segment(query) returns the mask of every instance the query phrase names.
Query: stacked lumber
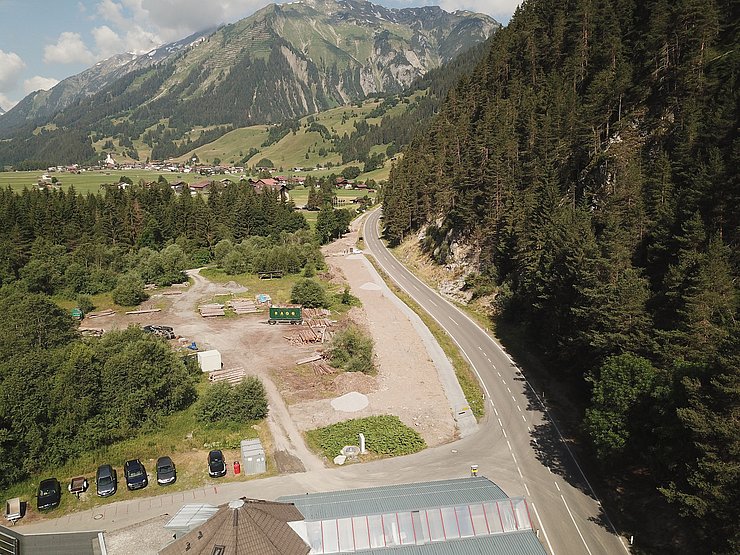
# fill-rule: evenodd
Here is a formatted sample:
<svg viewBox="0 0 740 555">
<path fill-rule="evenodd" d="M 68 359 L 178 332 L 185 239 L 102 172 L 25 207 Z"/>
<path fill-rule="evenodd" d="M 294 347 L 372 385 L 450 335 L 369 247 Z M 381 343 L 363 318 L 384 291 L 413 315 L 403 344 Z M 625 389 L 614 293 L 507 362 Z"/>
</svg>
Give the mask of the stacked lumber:
<svg viewBox="0 0 740 555">
<path fill-rule="evenodd" d="M 105 330 L 100 328 L 83 328 L 81 327 L 77 329 L 83 337 L 101 337 L 104 333 Z"/>
<path fill-rule="evenodd" d="M 321 342 L 321 337 L 316 334 L 313 329 L 309 328 L 306 330 L 302 330 L 298 332 L 298 337 L 302 343 L 314 343 Z"/>
<path fill-rule="evenodd" d="M 320 353 L 314 353 L 314 354 L 306 358 L 296 361 L 296 365 L 302 365 L 307 363 L 314 362 L 321 360 L 324 356 Z"/>
<path fill-rule="evenodd" d="M 228 302 L 228 306 L 232 308 L 236 314 L 244 314 L 255 313 L 259 311 L 254 301 L 248 299 L 236 298 L 238 299 L 233 299 Z"/>
<path fill-rule="evenodd" d="M 328 375 L 336 373 L 336 369 L 330 366 L 326 363 L 322 361 L 318 361 L 312 363 L 313 370 L 316 375 Z"/>
<path fill-rule="evenodd" d="M 131 311 L 127 311 L 126 314 L 129 315 L 145 314 L 150 313 L 159 312 L 162 310 L 158 308 L 154 308 L 156 309 L 143 309 Z"/>
<path fill-rule="evenodd" d="M 208 378 L 210 382 L 219 382 L 224 381 L 232 385 L 239 383 L 246 377 L 246 372 L 244 368 L 240 367 L 227 369 L 210 372 Z"/>
<path fill-rule="evenodd" d="M 327 317 L 331 314 L 328 309 L 320 308 L 303 308 L 302 314 L 304 319 L 308 320 L 315 319 L 322 319 Z"/>
<path fill-rule="evenodd" d="M 202 317 L 225 316 L 224 304 L 212 303 L 208 304 L 200 305 L 198 308 Z"/>
<path fill-rule="evenodd" d="M 168 296 L 182 295 L 182 291 L 166 291 L 161 293 L 163 294 L 161 295 Z"/>
<path fill-rule="evenodd" d="M 304 319 L 304 323 L 308 325 L 309 327 L 314 328 L 318 328 L 323 327 L 325 328 L 330 326 L 334 323 L 332 321 L 325 318 L 311 318 L 309 319 Z"/>
<path fill-rule="evenodd" d="M 111 309 L 107 309 L 102 311 L 89 313 L 84 317 L 91 319 L 115 315 L 115 311 Z"/>
</svg>

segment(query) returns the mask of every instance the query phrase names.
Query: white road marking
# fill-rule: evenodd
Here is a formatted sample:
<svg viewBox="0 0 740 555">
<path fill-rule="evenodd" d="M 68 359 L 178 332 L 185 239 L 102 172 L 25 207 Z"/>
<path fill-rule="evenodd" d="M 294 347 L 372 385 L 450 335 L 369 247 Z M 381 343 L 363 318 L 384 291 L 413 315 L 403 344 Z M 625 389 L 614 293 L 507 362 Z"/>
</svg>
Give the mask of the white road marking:
<svg viewBox="0 0 740 555">
<path fill-rule="evenodd" d="M 436 303 L 433 300 L 429 299 L 429 301 L 433 306 L 437 307 Z"/>
<path fill-rule="evenodd" d="M 526 423 L 526 417 L 523 415 L 521 415 L 523 421 Z"/>
<path fill-rule="evenodd" d="M 522 410 L 520 406 L 518 404 L 517 406 L 517 410 L 518 408 L 519 412 L 522 412 Z"/>
<path fill-rule="evenodd" d="M 593 555 L 588 546 L 577 524 L 569 507 L 562 494 L 561 493 L 561 498 L 576 529 L 589 555 Z"/>
<path fill-rule="evenodd" d="M 478 346 L 478 348 L 482 353 L 483 351 L 482 347 Z"/>
<path fill-rule="evenodd" d="M 507 438 L 507 444 L 510 451 L 512 451 L 512 448 L 510 443 Z"/>
<path fill-rule="evenodd" d="M 505 438 L 507 438 L 508 437 L 504 428 L 502 428 L 502 431 Z"/>
<path fill-rule="evenodd" d="M 554 482 L 558 491 L 561 491 L 557 482 Z"/>
<path fill-rule="evenodd" d="M 501 377 L 502 376 L 500 372 L 497 372 L 498 376 Z"/>
<path fill-rule="evenodd" d="M 517 465 L 516 467 L 519 475 L 521 479 L 522 478 L 523 480 L 523 475 L 521 471 L 519 466 Z"/>
<path fill-rule="evenodd" d="M 512 397 L 512 401 L 516 402 L 516 400 L 512 394 L 511 399 Z"/>
<path fill-rule="evenodd" d="M 498 421 L 501 427 L 503 428 L 503 426 L 502 422 L 500 418 L 498 418 Z"/>
<path fill-rule="evenodd" d="M 496 408 L 494 406 L 494 411 L 497 417 L 500 414 L 498 413 Z M 493 402 L 491 402 L 492 404 L 493 406 Z"/>
<path fill-rule="evenodd" d="M 532 502 L 531 504 L 537 519 L 539 523 L 542 530 L 543 534 L 551 555 L 555 555 L 555 552 L 551 544 L 547 534 L 543 523 L 541 519 L 535 504 Z"/>
<path fill-rule="evenodd" d="M 531 494 L 526 483 L 524 483 L 524 487 L 528 496 L 531 495 Z"/>
</svg>

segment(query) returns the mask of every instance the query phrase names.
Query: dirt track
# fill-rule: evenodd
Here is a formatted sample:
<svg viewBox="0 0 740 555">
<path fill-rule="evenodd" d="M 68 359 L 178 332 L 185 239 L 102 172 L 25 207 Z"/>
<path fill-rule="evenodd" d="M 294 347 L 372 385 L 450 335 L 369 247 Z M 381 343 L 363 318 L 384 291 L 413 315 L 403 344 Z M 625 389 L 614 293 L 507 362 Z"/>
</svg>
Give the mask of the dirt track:
<svg viewBox="0 0 740 555">
<path fill-rule="evenodd" d="M 456 433 L 454 421 L 434 368 L 421 341 L 408 320 L 381 292 L 359 256 L 340 254 L 356 243 L 356 233 L 351 233 L 343 239 L 325 248 L 325 255 L 335 280 L 348 283 L 354 295 L 361 299 L 364 307 L 352 309 L 350 317 L 371 331 L 375 344 L 377 376 L 341 373 L 318 379 L 312 375 L 300 377 L 294 362 L 314 352 L 314 347 L 292 344 L 285 339 L 293 326 L 268 326 L 265 314 L 204 318 L 197 312 L 197 304 L 212 301 L 214 295 L 235 293 L 244 296 L 254 295 L 235 284 L 225 285 L 213 283 L 199 274 L 199 270 L 190 270 L 191 287 L 175 289 L 180 295 L 163 295 L 156 291 L 142 308 L 161 307 L 161 312 L 138 315 L 118 315 L 84 322 L 83 326 L 112 329 L 134 324 L 159 324 L 172 326 L 177 334 L 195 342 L 200 349 L 219 349 L 225 368 L 242 367 L 263 380 L 270 403 L 268 422 L 279 472 L 295 472 L 324 468 L 324 462 L 306 448 L 302 435 L 304 431 L 346 419 L 376 414 L 395 414 L 421 434 L 430 446 L 452 441 Z M 331 407 L 331 399 L 352 391 L 368 394 L 369 405 L 359 412 L 342 412 Z"/>
</svg>

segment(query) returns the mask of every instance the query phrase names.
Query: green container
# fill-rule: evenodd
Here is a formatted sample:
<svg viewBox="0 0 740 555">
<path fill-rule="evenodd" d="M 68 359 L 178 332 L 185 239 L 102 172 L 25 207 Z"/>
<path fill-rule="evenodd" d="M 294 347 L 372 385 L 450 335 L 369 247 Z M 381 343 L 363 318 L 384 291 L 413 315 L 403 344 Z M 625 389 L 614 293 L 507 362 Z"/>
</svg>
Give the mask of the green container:
<svg viewBox="0 0 740 555">
<path fill-rule="evenodd" d="M 79 308 L 73 308 L 71 311 L 71 316 L 79 320 L 83 320 L 84 315 L 83 311 Z"/>
<path fill-rule="evenodd" d="M 298 306 L 271 306 L 269 309 L 269 317 L 268 324 L 273 325 L 279 323 L 285 323 L 298 324 L 302 323 L 302 307 Z"/>
</svg>

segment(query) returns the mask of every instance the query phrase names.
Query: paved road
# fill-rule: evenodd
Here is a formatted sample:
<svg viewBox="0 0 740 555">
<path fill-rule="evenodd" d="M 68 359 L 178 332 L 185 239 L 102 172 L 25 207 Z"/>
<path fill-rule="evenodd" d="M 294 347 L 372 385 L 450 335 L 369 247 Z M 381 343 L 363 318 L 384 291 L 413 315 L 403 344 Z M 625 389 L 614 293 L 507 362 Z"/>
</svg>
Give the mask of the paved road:
<svg viewBox="0 0 740 555">
<path fill-rule="evenodd" d="M 625 543 L 615 532 L 587 480 L 553 422 L 549 418 L 541 401 L 511 359 L 494 339 L 466 315 L 418 279 L 392 256 L 379 237 L 380 210 L 376 210 L 365 219 L 364 240 L 368 251 L 373 254 L 384 272 L 440 324 L 455 341 L 481 380 L 489 406 L 486 427 L 501 437 L 495 440 L 498 455 L 501 451 L 509 453 L 503 464 L 515 470 L 522 492 L 506 490 L 509 495 L 524 494 L 529 500 L 542 532 L 539 536 L 552 555 L 588 555 L 629 553 Z M 482 445 L 478 452 L 481 458 L 478 463 L 487 476 L 496 481 L 497 469 L 490 468 L 491 445 Z"/>
</svg>

